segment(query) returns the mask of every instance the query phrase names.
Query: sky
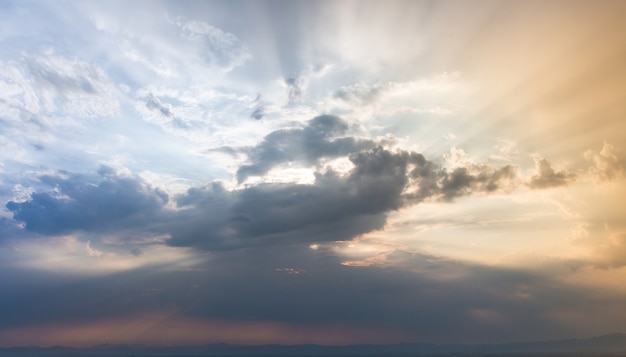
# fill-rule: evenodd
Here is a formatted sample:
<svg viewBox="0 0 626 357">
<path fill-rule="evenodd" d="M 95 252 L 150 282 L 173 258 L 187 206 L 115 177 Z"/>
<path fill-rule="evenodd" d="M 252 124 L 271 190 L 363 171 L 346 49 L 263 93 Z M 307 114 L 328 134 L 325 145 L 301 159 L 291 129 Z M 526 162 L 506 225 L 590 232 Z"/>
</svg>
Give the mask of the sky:
<svg viewBox="0 0 626 357">
<path fill-rule="evenodd" d="M 193 345 L 218 342 L 249 344 L 340 344 L 418 342 L 445 343 L 487 343 L 585 337 L 626 331 L 626 69 L 626 1 L 342 1 L 0 1 L 0 346 L 89 346 L 106 343 L 137 343 L 155 345 Z"/>
</svg>

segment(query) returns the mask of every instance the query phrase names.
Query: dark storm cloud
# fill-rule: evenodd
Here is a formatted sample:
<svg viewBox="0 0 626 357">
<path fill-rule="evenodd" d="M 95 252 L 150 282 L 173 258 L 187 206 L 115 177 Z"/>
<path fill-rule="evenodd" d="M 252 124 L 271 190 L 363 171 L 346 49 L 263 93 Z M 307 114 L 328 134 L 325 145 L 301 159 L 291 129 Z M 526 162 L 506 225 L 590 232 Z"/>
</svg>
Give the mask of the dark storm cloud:
<svg viewBox="0 0 626 357">
<path fill-rule="evenodd" d="M 180 224 L 172 230 L 172 239 L 167 243 L 177 246 L 192 246 L 204 249 L 230 249 L 253 245 L 271 245 L 280 242 L 286 243 L 345 240 L 383 227 L 388 211 L 397 209 L 403 205 L 402 193 L 408 181 L 407 172 L 408 153 L 394 154 L 381 148 L 349 156 L 355 167 L 349 176 L 342 177 L 331 171 L 317 175 L 315 183 L 310 185 L 298 184 L 264 184 L 229 192 L 217 183 L 202 189 L 191 189 L 184 195 L 177 198 L 178 205 L 186 209 L 181 214 Z"/>
<path fill-rule="evenodd" d="M 151 288 L 158 288 L 164 286 L 155 278 L 155 274 L 146 270 L 142 270 L 110 274 L 104 277 L 91 277 L 70 276 L 53 272 L 20 270 L 13 267 L 2 266 L 0 273 L 0 313 L 3 317 L 0 321 L 0 328 L 38 323 L 61 322 L 65 323 L 131 315 L 158 311 L 159 306 L 174 306 L 174 302 L 140 300 L 142 290 L 146 285 Z M 169 288 L 179 288 L 174 281 L 166 282 Z M 179 299 L 178 304 L 185 303 Z M 151 282 L 145 284 L 146 279 Z"/>
<path fill-rule="evenodd" d="M 531 179 L 528 184 L 532 189 L 540 189 L 554 187 L 564 186 L 574 181 L 575 175 L 566 171 L 555 171 L 546 159 L 543 158 L 536 161 L 537 174 L 531 177 Z"/>
<path fill-rule="evenodd" d="M 397 251 L 389 255 L 395 266 L 376 266 L 354 267 L 340 265 L 340 259 L 328 253 L 306 250 L 301 247 L 281 247 L 272 249 L 229 252 L 217 257 L 215 262 L 224 270 L 207 269 L 208 284 L 204 284 L 198 289 L 195 303 L 189 306 L 189 314 L 231 319 L 287 321 L 299 323 L 348 322 L 378 326 L 400 326 L 404 329 L 436 334 L 446 331 L 456 334 L 473 332 L 479 334 L 499 333 L 496 321 L 483 320 L 480 314 L 486 312 L 501 321 L 517 321 L 520 329 L 538 328 L 546 330 L 555 326 L 544 314 L 545 309 L 558 306 L 569 309 L 580 303 L 583 295 L 569 295 L 573 289 L 533 274 L 456 262 L 428 255 Z M 298 270 L 300 274 L 286 274 L 284 268 Z M 246 267 L 238 266 L 239 261 L 247 261 Z M 475 286 L 489 286 L 489 289 L 476 289 Z"/>
<path fill-rule="evenodd" d="M 93 183 L 79 175 L 47 176 L 40 177 L 41 182 L 51 187 L 51 192 L 33 192 L 28 201 L 20 202 L 10 201 L 6 204 L 6 208 L 13 213 L 14 219 L 25 222 L 26 230 L 46 235 L 53 235 L 75 230 L 101 230 L 114 229 L 149 222 L 168 200 L 167 194 L 157 188 L 152 188 L 138 180 L 132 178 L 116 177 L 110 168 L 103 167 L 99 170 L 99 174 L 103 176 L 99 183 Z"/>
<path fill-rule="evenodd" d="M 451 201 L 458 197 L 478 192 L 490 192 L 498 190 L 515 177 L 515 170 L 511 165 L 500 168 L 473 164 L 449 171 L 418 153 L 398 150 L 391 151 L 379 146 L 373 141 L 340 136 L 347 131 L 348 125 L 337 116 L 324 115 L 311 119 L 304 128 L 273 131 L 256 147 L 246 148 L 251 164 L 241 166 L 237 173 L 239 180 L 243 181 L 250 175 L 262 175 L 275 166 L 290 161 L 316 166 L 321 158 L 347 157 L 354 166 L 348 174 L 340 174 L 328 168 L 316 174 L 313 184 L 277 183 L 261 184 L 230 190 L 215 181 L 204 187 L 195 187 L 176 197 L 177 210 L 166 209 L 167 195 L 157 188 L 152 188 L 136 178 L 118 177 L 112 168 L 104 166 L 97 170 L 101 178 L 94 183 L 79 175 L 43 176 L 39 180 L 52 188 L 49 192 L 34 192 L 26 202 L 9 202 L 5 205 L 13 214 L 14 219 L 25 223 L 26 230 L 46 235 L 53 235 L 74 230 L 93 231 L 113 231 L 130 228 L 172 236 L 166 243 L 173 246 L 194 247 L 201 250 L 230 250 L 253 246 L 271 246 L 308 242 L 345 241 L 384 227 L 389 212 L 427 200 Z"/>
<path fill-rule="evenodd" d="M 313 326 L 326 326 L 338 324 L 402 330 L 405 334 L 401 340 L 428 340 L 443 335 L 452 340 L 511 340 L 523 332 L 533 338 L 576 331 L 576 327 L 554 320 L 548 311 L 574 311 L 583 305 L 619 301 L 620 296 L 603 291 L 574 287 L 531 273 L 451 261 L 429 255 L 396 251 L 388 255 L 394 266 L 343 266 L 339 257 L 323 249 L 314 251 L 302 246 L 289 246 L 231 251 L 220 254 L 192 269 L 142 269 L 97 277 L 71 278 L 48 273 L 20 272 L 18 279 L 14 269 L 0 269 L 0 328 L 61 321 L 66 324 L 99 319 L 142 315 L 167 309 L 178 311 L 179 315 L 196 318 L 212 318 L 245 321 L 271 321 Z M 296 270 L 300 274 L 287 274 Z"/>
<path fill-rule="evenodd" d="M 304 128 L 277 130 L 267 135 L 261 143 L 247 150 L 250 164 L 241 166 L 237 172 L 238 182 L 243 182 L 250 176 L 262 175 L 278 164 L 290 162 L 301 162 L 307 165 L 315 165 L 320 158 L 326 157 L 333 158 L 347 155 L 354 152 L 374 147 L 375 143 L 369 140 L 364 140 L 351 137 L 337 137 L 346 133 L 348 126 L 346 122 L 336 116 L 328 115 L 323 115 L 311 119 Z"/>
<path fill-rule="evenodd" d="M 388 212 L 429 199 L 451 200 L 455 197 L 476 192 L 490 192 L 498 189 L 502 181 L 511 179 L 516 171 L 509 166 L 499 169 L 483 166 L 476 172 L 460 171 L 456 170 L 449 174 L 439 166 L 418 153 L 401 151 L 395 152 L 377 147 L 372 149 L 349 154 L 349 158 L 354 166 L 349 175 L 341 176 L 331 170 L 317 174 L 314 184 L 262 184 L 231 191 L 226 190 L 221 184 L 214 183 L 202 189 L 192 188 L 186 194 L 175 198 L 181 210 L 176 222 L 172 225 L 170 245 L 179 246 L 189 246 L 209 250 L 224 250 L 255 246 L 313 242 L 350 240 L 359 235 L 383 228 Z M 328 123 L 321 124 L 318 119 L 309 126 L 319 125 L 326 128 Z M 274 141 L 266 140 L 265 144 L 269 146 Z"/>
<path fill-rule="evenodd" d="M 407 333 L 402 339 L 425 340 L 443 335 L 452 340 L 474 339 L 485 341 L 518 339 L 517 335 L 524 332 L 528 338 L 545 338 L 554 334 L 568 335 L 577 328 L 555 318 L 550 312 L 557 310 L 566 313 L 576 313 L 577 309 L 589 303 L 615 305 L 605 310 L 620 314 L 618 307 L 622 295 L 606 291 L 568 285 L 534 273 L 454 261 L 425 254 L 396 251 L 386 256 L 392 264 L 381 266 L 342 266 L 340 258 L 322 249 L 315 251 L 301 247 L 291 247 L 232 251 L 218 255 L 213 263 L 220 266 L 221 270 L 208 268 L 204 276 L 207 283 L 200 284 L 186 312 L 193 316 L 218 317 L 227 319 L 283 321 L 316 325 L 345 323 L 378 328 L 399 328 Z M 241 261 L 247 262 L 245 267 L 239 266 Z M 300 271 L 289 275 L 287 271 Z"/>
</svg>

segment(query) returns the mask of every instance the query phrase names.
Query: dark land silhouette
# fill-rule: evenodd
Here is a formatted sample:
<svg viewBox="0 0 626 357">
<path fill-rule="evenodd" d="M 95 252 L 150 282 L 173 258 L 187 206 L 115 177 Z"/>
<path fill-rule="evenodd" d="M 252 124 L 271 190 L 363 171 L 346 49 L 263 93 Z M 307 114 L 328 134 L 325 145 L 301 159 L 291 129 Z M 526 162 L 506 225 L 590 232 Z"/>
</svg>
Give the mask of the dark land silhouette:
<svg viewBox="0 0 626 357">
<path fill-rule="evenodd" d="M 120 345 L 105 344 L 87 348 L 77 348 L 57 346 L 53 347 L 22 347 L 0 348 L 0 357 L 46 357 L 50 356 L 67 357 L 137 357 L 236 356 L 454 356 L 594 356 L 626 356 L 626 333 L 615 333 L 586 339 L 574 339 L 550 341 L 508 343 L 500 344 L 439 344 L 409 343 L 378 345 L 355 345 L 335 346 L 313 345 L 249 345 L 211 344 L 199 346 L 166 346 Z"/>
</svg>

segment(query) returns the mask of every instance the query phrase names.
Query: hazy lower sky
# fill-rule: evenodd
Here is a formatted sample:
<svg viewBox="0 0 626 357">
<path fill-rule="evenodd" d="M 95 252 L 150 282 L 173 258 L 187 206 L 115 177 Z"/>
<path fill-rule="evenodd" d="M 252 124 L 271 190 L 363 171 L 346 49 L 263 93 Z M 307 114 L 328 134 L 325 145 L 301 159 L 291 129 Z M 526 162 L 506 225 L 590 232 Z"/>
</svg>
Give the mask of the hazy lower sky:
<svg viewBox="0 0 626 357">
<path fill-rule="evenodd" d="M 498 1 L 1 1 L 0 11 L 0 345 L 90 345 L 104 343 L 193 344 L 220 342 L 251 344 L 294 343 L 494 342 L 592 336 L 626 330 L 626 49 L 626 1 Z"/>
</svg>

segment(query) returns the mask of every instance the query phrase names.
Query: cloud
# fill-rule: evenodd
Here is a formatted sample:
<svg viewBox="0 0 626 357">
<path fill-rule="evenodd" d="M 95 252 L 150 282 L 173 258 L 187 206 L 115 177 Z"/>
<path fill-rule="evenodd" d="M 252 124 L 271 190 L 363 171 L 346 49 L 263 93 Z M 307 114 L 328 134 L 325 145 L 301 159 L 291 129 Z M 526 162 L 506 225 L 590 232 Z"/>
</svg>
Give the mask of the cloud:
<svg viewBox="0 0 626 357">
<path fill-rule="evenodd" d="M 256 120 L 258 120 L 262 119 L 265 115 L 265 109 L 263 105 L 257 105 L 250 115 L 250 118 L 252 118 Z"/>
<path fill-rule="evenodd" d="M 626 232 L 613 232 L 609 237 L 609 244 L 604 248 L 604 252 L 611 267 L 617 268 L 626 266 Z"/>
<path fill-rule="evenodd" d="M 355 105 L 370 105 L 374 104 L 385 94 L 395 86 L 391 83 L 376 85 L 366 85 L 359 83 L 342 87 L 333 94 L 333 97 Z"/>
<path fill-rule="evenodd" d="M 159 111 L 162 115 L 168 118 L 174 118 L 174 114 L 172 112 L 170 108 L 170 106 L 162 104 L 160 100 L 151 93 L 149 93 L 146 98 L 146 106 L 147 108 Z"/>
<path fill-rule="evenodd" d="M 101 169 L 100 173 L 104 177 L 97 183 L 93 183 L 85 177 L 78 175 L 69 175 L 62 173 L 58 176 L 41 176 L 39 180 L 53 189 L 48 192 L 33 192 L 27 201 L 22 202 L 10 201 L 6 204 L 6 208 L 13 213 L 14 219 L 25 222 L 25 230 L 47 235 L 54 235 L 79 230 L 98 231 L 120 229 L 126 227 L 135 227 L 147 224 L 153 220 L 164 204 L 168 202 L 168 195 L 159 189 L 148 186 L 138 179 L 114 176 L 109 169 Z"/>
<path fill-rule="evenodd" d="M 208 64 L 222 69 L 228 71 L 247 62 L 252 56 L 246 44 L 233 34 L 212 26 L 205 22 L 188 20 L 182 17 L 175 18 L 174 23 L 182 29 L 184 38 L 201 45 L 201 49 L 199 54 Z"/>
<path fill-rule="evenodd" d="M 301 101 L 304 94 L 305 87 L 307 83 L 306 79 L 298 76 L 292 77 L 286 77 L 284 81 L 287 87 L 288 104 L 292 105 L 297 104 Z"/>
<path fill-rule="evenodd" d="M 329 72 L 332 66 L 328 65 L 318 65 L 314 66 L 310 66 L 298 74 L 284 77 L 284 83 L 286 87 L 287 95 L 287 105 L 296 105 L 302 103 L 307 93 L 307 90 L 312 79 L 323 77 L 325 75 Z"/>
<path fill-rule="evenodd" d="M 190 123 L 176 116 L 171 110 L 171 106 L 167 104 L 163 104 L 153 93 L 148 93 L 145 104 L 146 108 L 157 112 L 168 121 L 165 122 L 166 125 L 170 125 L 178 129 L 184 129 L 182 130 L 190 129 L 192 125 L 197 123 Z M 163 123 L 163 121 L 160 122 Z"/>
<path fill-rule="evenodd" d="M 101 257 L 103 254 L 103 252 L 98 250 L 91 247 L 91 242 L 89 241 L 88 240 L 85 244 L 85 250 L 87 254 L 91 257 Z"/>
<path fill-rule="evenodd" d="M 444 173 L 441 185 L 441 189 L 442 199 L 448 201 L 461 196 L 470 194 L 474 192 L 492 192 L 503 188 L 510 187 L 514 184 L 513 182 L 517 175 L 517 168 L 511 165 L 507 165 L 500 168 L 494 168 L 493 166 L 484 164 L 477 165 L 472 164 L 466 167 L 458 167 L 449 173 Z"/>
<path fill-rule="evenodd" d="M 591 247 L 592 256 L 586 259 L 577 261 L 578 265 L 583 266 L 588 266 L 593 268 L 606 270 L 611 269 L 617 269 L 626 267 L 626 231 L 608 231 L 605 226 L 605 231 L 600 236 L 601 240 Z M 584 232 L 587 234 L 583 238 L 588 238 L 588 232 Z"/>
<path fill-rule="evenodd" d="M 419 154 L 406 152 L 392 152 L 378 147 L 349 155 L 349 159 L 354 166 L 348 174 L 342 176 L 331 170 L 317 174 L 314 184 L 262 184 L 231 191 L 226 190 L 220 183 L 214 183 L 202 189 L 192 188 L 184 195 L 177 197 L 176 202 L 181 209 L 179 220 L 171 231 L 172 237 L 167 243 L 176 246 L 192 246 L 202 249 L 234 249 L 246 246 L 349 240 L 364 233 L 383 228 L 387 213 L 439 193 L 437 166 Z M 318 117 L 309 126 L 328 129 L 326 119 L 336 123 L 333 117 L 322 120 Z M 411 185 L 411 193 L 405 193 Z"/>
<path fill-rule="evenodd" d="M 140 88 L 134 93 L 133 108 L 140 118 L 151 124 L 158 126 L 165 134 L 185 139 L 189 144 L 193 145 L 195 150 L 201 151 L 209 149 L 213 151 L 217 147 L 236 144 L 243 145 L 250 145 L 258 140 L 260 134 L 268 130 L 264 123 L 250 123 L 250 114 L 254 109 L 250 103 L 257 104 L 266 112 L 271 112 L 263 103 L 255 102 L 255 96 L 234 91 L 229 88 L 214 87 L 207 83 L 200 83 L 189 88 L 165 85 L 161 86 L 148 86 Z"/>
<path fill-rule="evenodd" d="M 340 257 L 305 250 L 300 246 L 293 246 L 259 250 L 228 252 L 216 257 L 214 263 L 222 267 L 226 274 L 208 273 L 205 277 L 224 288 L 209 295 L 208 287 L 203 287 L 197 292 L 208 298 L 203 303 L 189 308 L 197 316 L 228 318 L 266 319 L 301 323 L 342 322 L 403 326 L 426 331 L 430 322 L 423 319 L 430 312 L 440 316 L 442 325 L 455 321 L 468 324 L 466 311 L 480 303 L 497 309 L 503 305 L 526 303 L 507 298 L 511 291 L 531 281 L 532 277 L 519 274 L 492 271 L 427 255 L 397 251 L 390 254 L 396 263 L 394 267 L 352 267 L 340 265 Z M 497 283 L 492 291 L 471 289 L 472 284 L 480 280 Z M 243 260 L 250 263 L 242 270 L 234 263 Z M 300 274 L 284 274 L 285 267 L 291 271 L 304 272 Z M 397 300 L 390 301 L 389 296 L 402 297 Z M 433 306 L 448 307 L 434 310 Z M 535 279 L 532 285 L 542 284 Z M 266 288 L 275 285 L 277 290 Z M 257 298 L 250 301 L 249 296 Z"/>
<path fill-rule="evenodd" d="M 192 246 L 202 249 L 234 249 L 246 246 L 285 244 L 309 242 L 349 240 L 358 235 L 382 228 L 388 211 L 397 209 L 403 205 L 402 193 L 408 180 L 406 173 L 407 154 L 397 155 L 381 149 L 354 154 L 350 159 L 355 166 L 350 175 L 342 177 L 331 171 L 317 175 L 314 183 L 310 185 L 296 184 L 263 184 L 229 192 L 217 183 L 202 189 L 192 189 L 177 199 L 178 206 L 187 210 L 181 211 L 181 223 L 171 231 L 172 237 L 167 243 L 176 246 Z"/>
<path fill-rule="evenodd" d="M 446 115 L 452 114 L 455 110 L 454 101 L 450 99 L 458 96 L 463 90 L 460 80 L 460 73 L 443 73 L 418 80 L 401 82 L 393 81 L 368 83 L 362 80 L 352 84 L 342 86 L 333 92 L 331 101 L 339 110 L 356 112 L 358 117 L 366 117 L 373 115 L 377 118 L 388 118 L 387 124 L 394 122 L 388 120 L 395 116 L 426 117 Z"/>
<path fill-rule="evenodd" d="M 46 109 L 54 111 L 60 110 L 59 106 L 67 113 L 84 117 L 103 116 L 116 114 L 119 110 L 119 104 L 117 98 L 117 91 L 114 85 L 110 80 L 104 70 L 97 65 L 74 59 L 67 58 L 51 53 L 41 55 L 30 55 L 25 58 L 28 71 L 37 84 L 36 88 Z"/>
<path fill-rule="evenodd" d="M 441 201 L 452 201 L 456 198 L 478 192 L 488 193 L 500 190 L 510 190 L 514 188 L 516 184 L 517 174 L 517 167 L 513 165 L 506 165 L 498 168 L 490 164 L 475 163 L 465 152 L 464 150 L 456 147 L 451 147 L 450 152 L 443 155 L 444 159 L 451 167 L 448 169 L 443 167 L 438 174 L 436 185 L 432 187 L 440 194 Z"/>
<path fill-rule="evenodd" d="M 479 192 L 493 192 L 503 187 L 505 183 L 515 177 L 515 168 L 511 166 L 496 169 L 486 165 L 476 165 L 469 168 L 459 168 L 450 173 L 418 153 L 402 151 L 393 152 L 380 147 L 348 154 L 353 167 L 349 174 L 343 175 L 328 169 L 323 173 L 316 173 L 313 184 L 262 184 L 229 191 L 217 182 L 202 188 L 192 188 L 187 193 L 176 198 L 180 216 L 171 231 L 172 238 L 167 243 L 176 246 L 188 246 L 210 250 L 225 250 L 251 246 L 352 240 L 359 235 L 383 228 L 389 212 L 430 199 L 440 199 L 450 201 L 459 196 Z M 318 117 L 311 122 L 309 127 L 327 128 L 328 121 L 337 124 L 336 118 L 324 118 Z M 265 140 L 268 150 L 283 141 Z M 267 159 L 272 164 L 279 160 Z"/>
<path fill-rule="evenodd" d="M 565 170 L 556 172 L 547 160 L 543 158 L 535 160 L 536 170 L 537 168 L 537 174 L 531 177 L 530 181 L 528 182 L 528 186 L 533 189 L 540 189 L 563 186 L 567 185 L 574 181 L 576 175 Z"/>
<path fill-rule="evenodd" d="M 14 220 L 9 219 L 5 217 L 0 217 L 0 241 L 13 239 L 20 238 L 26 236 L 25 232 L 19 223 Z"/>
<path fill-rule="evenodd" d="M 619 275 L 624 269 L 623 215 L 619 215 L 623 188 L 623 158 L 613 145 L 588 146 L 599 138 L 618 144 L 625 131 L 620 104 L 620 77 L 591 71 L 624 48 L 612 46 L 594 61 L 552 71 L 548 63 L 485 62 L 510 34 L 523 34 L 515 47 L 532 50 L 537 43 L 550 43 L 552 61 L 584 35 L 539 42 L 545 33 L 571 34 L 539 26 L 530 36 L 517 25 L 526 21 L 487 21 L 495 31 L 479 31 L 491 15 L 536 15 L 535 6 L 483 7 L 477 11 L 415 2 L 411 7 L 339 2 L 335 4 L 256 2 L 187 2 L 155 2 L 57 3 L 6 7 L 0 24 L 3 47 L 0 75 L 0 312 L 3 340 L 14 343 L 4 332 L 17 326 L 50 326 L 20 340 L 33 345 L 31 338 L 93 333 L 95 343 L 118 336 L 131 339 L 139 331 L 133 320 L 163 309 L 176 312 L 163 317 L 163 326 L 181 318 L 222 319 L 233 323 L 231 335 L 253 335 L 266 325 L 237 330 L 238 321 L 276 321 L 326 332 L 333 326 L 361 327 L 385 334 L 396 329 L 404 333 L 388 340 L 423 339 L 432 341 L 523 339 L 611 330 L 626 321 Z M 549 255 L 589 257 L 616 269 L 551 267 L 525 262 L 516 265 L 515 254 L 550 249 Z M 567 171 L 551 158 L 520 180 L 516 166 L 524 151 L 548 151 L 571 163 Z M 578 20 L 593 17 L 572 7 L 565 11 L 540 11 L 542 24 L 578 24 L 576 34 L 590 35 Z M 186 332 L 210 335 L 202 325 L 177 325 L 159 330 L 174 343 L 184 341 Z M 486 160 L 472 161 L 453 151 L 448 162 L 441 155 L 456 144 Z M 107 330 L 67 330 L 62 326 L 92 326 L 107 318 L 117 319 Z M 575 230 L 581 246 L 567 247 L 568 228 L 580 221 L 590 223 Z M 454 56 L 477 36 L 479 56 Z M 327 76 L 311 66 L 312 57 L 334 62 Z M 472 264 L 401 249 L 425 250 L 481 263 Z M 93 162 L 127 167 L 127 176 L 105 166 L 92 175 Z M 591 148 L 582 172 L 572 155 Z M 582 315 L 581 323 L 558 323 L 557 316 Z M 518 152 L 507 143 L 492 147 L 500 136 L 521 143 Z M 615 234 L 609 242 L 597 239 L 606 223 Z M 612 184 L 573 184 L 574 175 Z M 444 67 L 467 72 L 469 79 L 457 74 L 437 75 Z M 555 148 L 553 134 L 574 137 Z M 590 96 L 589 89 L 605 88 L 603 95 Z M 575 98 L 578 106 L 563 105 L 563 98 Z M 539 188 L 562 187 L 546 196 Z M 218 149 L 233 156 L 204 154 Z M 539 121 L 530 126 L 519 115 Z M 528 103 L 540 105 L 528 115 Z M 547 69 L 531 78 L 532 69 Z M 616 21 L 616 16 L 592 16 Z M 526 189 L 511 193 L 516 184 Z"/>
<path fill-rule="evenodd" d="M 237 178 L 239 182 L 243 182 L 250 176 L 260 176 L 266 173 L 273 167 L 283 163 L 298 162 L 308 165 L 316 165 L 319 159 L 325 157 L 330 158 L 344 156 L 354 152 L 374 147 L 375 143 L 370 140 L 357 139 L 352 137 L 337 137 L 345 134 L 348 129 L 348 124 L 338 117 L 330 115 L 322 115 L 309 120 L 304 128 L 277 130 L 267 135 L 262 142 L 251 148 L 244 151 L 248 154 L 250 164 L 242 165 L 237 172 Z"/>
<path fill-rule="evenodd" d="M 516 178 L 516 168 L 509 165 L 499 168 L 486 164 L 462 162 L 450 172 L 420 153 L 398 150 L 392 151 L 377 145 L 375 141 L 345 136 L 349 125 L 340 118 L 332 115 L 323 115 L 311 119 L 301 128 L 276 130 L 265 137 L 262 142 L 252 148 L 232 149 L 248 153 L 250 163 L 239 167 L 237 177 L 240 182 L 253 175 L 263 175 L 276 166 L 289 162 L 319 166 L 321 159 L 346 158 L 352 167 L 347 171 L 335 171 L 331 167 L 316 167 L 312 184 L 280 183 L 265 183 L 228 190 L 220 182 L 212 182 L 205 186 L 189 188 L 186 193 L 175 197 L 175 208 L 167 207 L 168 195 L 137 178 L 118 176 L 112 168 L 104 166 L 98 170 L 99 180 L 62 172 L 40 177 L 39 181 L 52 189 L 32 192 L 24 202 L 10 201 L 6 205 L 15 220 L 25 222 L 26 230 L 46 235 L 53 235 L 79 230 L 90 232 L 113 232 L 129 228 L 170 236 L 166 243 L 173 246 L 192 247 L 202 250 L 229 250 L 247 247 L 350 240 L 361 235 L 385 227 L 388 212 L 429 200 L 452 201 L 459 197 L 476 193 L 488 193 L 508 188 Z"/>
<path fill-rule="evenodd" d="M 603 296 L 603 291 L 572 286 L 533 273 L 458 262 L 426 254 L 392 251 L 388 255 L 395 265 L 358 267 L 341 265 L 342 259 L 322 249 L 314 251 L 300 245 L 223 252 L 191 269 L 138 269 L 126 272 L 74 280 L 44 272 L 22 272 L 17 276 L 14 269 L 0 269 L 0 300 L 1 328 L 6 331 L 17 326 L 47 326 L 52 329 L 79 323 L 139 316 L 169 310 L 160 322 L 150 321 L 150 331 L 159 331 L 173 320 L 182 318 L 230 320 L 234 323 L 250 321 L 271 321 L 309 327 L 318 332 L 329 326 L 368 327 L 399 333 L 388 337 L 390 341 L 426 341 L 439 338 L 443 330 L 449 339 L 488 340 L 510 340 L 520 333 L 533 332 L 532 339 L 557 331 L 566 335 L 579 327 L 559 322 L 548 312 L 569 311 L 594 300 L 616 301 L 624 296 Z M 134 323 L 127 333 L 106 334 L 108 339 L 126 338 L 125 343 L 138 342 L 131 337 L 143 334 Z M 625 313 L 603 305 L 604 309 L 590 318 L 590 325 L 609 316 L 620 317 Z M 484 319 L 480 311 L 488 311 L 499 319 Z M 239 341 L 245 343 L 251 341 L 242 336 Z M 93 308 L 94 302 L 100 302 L 98 310 Z M 207 340 L 199 339 L 193 342 L 201 344 Z M 99 334 L 93 341 L 98 342 Z"/>
<path fill-rule="evenodd" d="M 58 136 L 66 136 L 68 127 L 76 128 L 80 119 L 114 115 L 119 113 L 118 91 L 103 69 L 96 64 L 65 57 L 49 51 L 42 54 L 31 54 L 24 51 L 18 60 L 0 63 L 0 122 L 3 127 L 0 133 L 4 154 L 13 160 L 28 161 L 32 159 L 25 148 L 30 146 L 38 150 L 44 149 L 59 150 L 48 144 L 56 140 Z"/>
<path fill-rule="evenodd" d="M 252 118 L 256 120 L 260 120 L 264 117 L 266 113 L 266 109 L 264 104 L 261 99 L 261 95 L 259 93 L 253 102 L 254 106 L 254 108 L 251 114 L 250 113 L 250 118 Z"/>
<path fill-rule="evenodd" d="M 594 152 L 593 150 L 589 150 L 584 153 L 584 157 L 594 165 L 589 168 L 589 171 L 596 180 L 601 182 L 611 180 L 623 174 L 623 168 L 622 164 L 623 160 L 619 157 L 617 149 L 611 144 L 604 142 L 603 146 L 600 152 Z"/>
</svg>

